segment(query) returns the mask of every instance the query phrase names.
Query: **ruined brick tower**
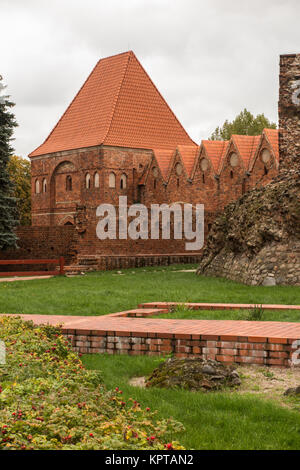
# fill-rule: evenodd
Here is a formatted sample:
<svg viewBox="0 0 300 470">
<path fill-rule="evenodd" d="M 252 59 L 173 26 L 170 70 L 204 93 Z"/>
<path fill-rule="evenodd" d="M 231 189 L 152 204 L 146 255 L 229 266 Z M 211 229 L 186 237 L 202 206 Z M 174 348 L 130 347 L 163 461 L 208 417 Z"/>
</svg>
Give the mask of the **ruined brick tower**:
<svg viewBox="0 0 300 470">
<path fill-rule="evenodd" d="M 280 55 L 280 80 L 279 103 L 279 120 L 280 136 L 279 140 L 280 160 L 280 172 L 283 173 L 287 172 L 297 174 L 300 170 L 300 54 Z"/>
</svg>

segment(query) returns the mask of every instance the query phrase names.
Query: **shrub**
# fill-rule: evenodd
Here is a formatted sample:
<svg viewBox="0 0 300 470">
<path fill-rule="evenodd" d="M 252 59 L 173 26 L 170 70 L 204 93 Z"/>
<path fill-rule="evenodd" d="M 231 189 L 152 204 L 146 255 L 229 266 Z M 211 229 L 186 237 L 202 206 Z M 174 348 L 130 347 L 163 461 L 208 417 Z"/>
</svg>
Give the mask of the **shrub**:
<svg viewBox="0 0 300 470">
<path fill-rule="evenodd" d="M 182 430 L 182 425 L 172 419 L 157 421 L 156 413 L 146 408 L 144 411 L 134 399 L 122 400 L 122 390 L 107 391 L 102 384 L 101 376 L 98 372 L 86 370 L 77 354 L 72 351 L 68 341 L 61 333 L 60 329 L 48 326 L 35 326 L 30 322 L 25 322 L 17 317 L 1 316 L 0 321 L 0 338 L 6 344 L 6 365 L 0 365 L 0 449 L 15 449 L 26 450 L 55 449 L 71 450 L 90 449 L 138 450 L 151 448 L 161 450 L 168 448 L 183 449 L 177 442 L 169 443 L 167 438 L 170 434 Z"/>
</svg>

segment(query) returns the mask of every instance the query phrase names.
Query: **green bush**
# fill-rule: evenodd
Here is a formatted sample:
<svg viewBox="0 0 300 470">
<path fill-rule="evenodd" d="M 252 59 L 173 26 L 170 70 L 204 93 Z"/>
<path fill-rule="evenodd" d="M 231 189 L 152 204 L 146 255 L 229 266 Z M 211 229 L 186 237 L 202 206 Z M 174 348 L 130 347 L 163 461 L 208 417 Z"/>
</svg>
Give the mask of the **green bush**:
<svg viewBox="0 0 300 470">
<path fill-rule="evenodd" d="M 169 443 L 166 438 L 169 432 L 182 431 L 182 425 L 172 419 L 158 420 L 155 413 L 148 408 L 142 409 L 136 401 L 131 398 L 124 402 L 121 390 L 108 391 L 103 387 L 100 372 L 86 370 L 77 354 L 72 351 L 68 342 L 61 334 L 60 329 L 48 326 L 35 327 L 31 322 L 24 322 L 20 318 L 3 316 L 0 319 L 0 338 L 6 344 L 6 365 L 0 365 L 0 449 L 18 449 L 22 450 L 59 449 L 67 450 L 94 449 L 130 449 L 134 450 L 145 449 L 184 449 L 177 442 Z"/>
</svg>

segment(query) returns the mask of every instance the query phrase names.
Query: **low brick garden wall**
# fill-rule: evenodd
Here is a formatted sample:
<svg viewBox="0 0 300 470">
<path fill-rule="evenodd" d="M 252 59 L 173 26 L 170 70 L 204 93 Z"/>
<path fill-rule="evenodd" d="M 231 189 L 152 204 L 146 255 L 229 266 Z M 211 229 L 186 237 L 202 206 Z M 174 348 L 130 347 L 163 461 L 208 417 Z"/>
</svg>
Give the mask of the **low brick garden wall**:
<svg viewBox="0 0 300 470">
<path fill-rule="evenodd" d="M 198 357 L 216 360 L 226 363 L 253 364 L 288 367 L 291 360 L 293 340 L 276 338 L 203 335 L 197 335 L 161 333 L 132 334 L 125 332 L 114 332 L 75 330 L 70 329 L 64 332 L 70 340 L 75 351 L 83 354 L 100 353 L 116 354 L 145 355 L 151 356 L 173 354 L 178 357 Z"/>
<path fill-rule="evenodd" d="M 178 303 L 170 302 L 153 302 L 140 304 L 139 308 L 101 316 L 40 315 L 21 314 L 23 320 L 30 320 L 37 324 L 61 325 L 62 333 L 70 340 L 73 350 L 82 354 L 92 354 L 99 353 L 158 356 L 171 354 L 177 357 L 195 357 L 216 360 L 225 363 L 250 364 L 285 367 L 296 366 L 300 358 L 300 322 L 219 320 L 169 319 L 160 319 L 158 315 L 169 311 Z M 252 309 L 256 307 L 254 304 L 186 303 L 185 306 L 191 309 Z M 266 305 L 261 306 L 267 310 L 300 310 L 300 305 Z"/>
</svg>

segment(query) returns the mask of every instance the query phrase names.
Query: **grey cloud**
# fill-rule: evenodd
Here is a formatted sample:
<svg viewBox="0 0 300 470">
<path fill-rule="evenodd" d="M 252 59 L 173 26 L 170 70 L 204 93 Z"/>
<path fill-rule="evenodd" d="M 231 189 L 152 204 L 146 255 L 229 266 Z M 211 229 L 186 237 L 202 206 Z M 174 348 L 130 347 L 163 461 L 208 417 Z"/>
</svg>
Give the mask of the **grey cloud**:
<svg viewBox="0 0 300 470">
<path fill-rule="evenodd" d="M 298 21 L 300 14 L 300 4 L 298 0 L 225 0 L 113 0 L 109 2 L 90 0 L 1 0 L 1 16 L 0 43 L 6 45 L 1 51 L 1 70 L 13 99 L 17 104 L 15 111 L 19 123 L 14 144 L 17 153 L 25 155 L 42 142 L 65 109 L 99 58 L 132 49 L 193 139 L 198 142 L 203 138 L 207 138 L 216 126 L 233 117 L 245 107 L 256 113 L 264 112 L 272 120 L 277 120 L 278 78 L 279 53 L 299 52 L 300 36 Z"/>
</svg>

